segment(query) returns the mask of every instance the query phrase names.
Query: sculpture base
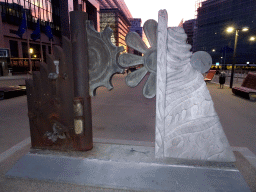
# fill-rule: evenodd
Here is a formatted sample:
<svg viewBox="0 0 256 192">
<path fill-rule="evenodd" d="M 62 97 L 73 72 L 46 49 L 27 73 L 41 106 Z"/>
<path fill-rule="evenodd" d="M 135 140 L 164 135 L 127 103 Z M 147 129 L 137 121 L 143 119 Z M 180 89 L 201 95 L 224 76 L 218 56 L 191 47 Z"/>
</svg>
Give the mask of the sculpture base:
<svg viewBox="0 0 256 192">
<path fill-rule="evenodd" d="M 223 163 L 199 162 L 188 162 L 172 159 L 159 160 L 154 158 L 154 147 L 95 143 L 93 150 L 85 152 L 61 152 L 45 150 L 32 150 L 20 159 L 6 175 L 8 177 L 19 177 L 42 180 L 50 180 L 54 182 L 66 182 L 81 185 L 102 187 L 109 188 L 127 189 L 153 191 L 216 191 L 241 191 L 245 192 L 250 190 L 239 170 L 232 164 Z"/>
</svg>

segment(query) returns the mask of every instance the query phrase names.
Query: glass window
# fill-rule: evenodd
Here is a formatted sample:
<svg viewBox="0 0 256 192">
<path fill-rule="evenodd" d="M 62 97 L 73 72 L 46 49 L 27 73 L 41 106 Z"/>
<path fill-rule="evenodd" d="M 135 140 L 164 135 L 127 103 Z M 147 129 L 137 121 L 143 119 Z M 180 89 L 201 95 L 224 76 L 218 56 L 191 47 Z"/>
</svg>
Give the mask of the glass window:
<svg viewBox="0 0 256 192">
<path fill-rule="evenodd" d="M 18 52 L 18 42 L 16 41 L 11 40 L 9 41 L 10 47 L 11 57 L 18 58 L 19 57 Z"/>
</svg>

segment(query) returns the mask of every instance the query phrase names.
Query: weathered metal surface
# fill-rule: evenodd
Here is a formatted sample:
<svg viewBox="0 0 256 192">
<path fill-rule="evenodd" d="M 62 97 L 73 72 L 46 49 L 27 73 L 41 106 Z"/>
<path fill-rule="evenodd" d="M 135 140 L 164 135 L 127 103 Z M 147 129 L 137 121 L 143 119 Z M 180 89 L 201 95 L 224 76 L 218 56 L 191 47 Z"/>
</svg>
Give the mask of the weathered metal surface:
<svg viewBox="0 0 256 192">
<path fill-rule="evenodd" d="M 41 148 L 65 150 L 73 148 L 73 142 L 71 138 L 72 133 L 73 121 L 72 117 L 73 113 L 68 111 L 68 108 L 70 111 L 69 103 L 72 103 L 73 96 L 72 85 L 73 83 L 71 79 L 62 80 L 60 77 L 65 70 L 65 73 L 70 73 L 70 70 L 68 66 L 73 64 L 68 62 L 68 56 L 70 52 L 65 54 L 61 48 L 55 47 L 55 56 L 47 55 L 47 64 L 41 62 L 40 72 L 33 72 L 33 80 L 26 81 L 27 89 L 28 108 L 29 114 L 31 138 L 32 148 Z M 57 59 L 60 63 L 60 69 L 59 76 L 56 72 L 56 68 L 54 63 Z M 70 46 L 65 38 L 63 43 L 67 52 Z"/>
<path fill-rule="evenodd" d="M 112 44 L 111 40 L 111 36 L 113 32 L 111 28 L 107 27 L 105 29 L 103 32 L 98 32 L 95 30 L 91 21 L 87 21 L 86 25 L 87 27 L 88 50 L 89 54 L 89 66 L 90 88 L 90 95 L 95 97 L 97 88 L 103 86 L 110 90 L 113 88 L 111 81 L 113 75 L 117 73 L 123 73 L 124 69 L 118 65 L 117 60 L 119 54 L 125 49 L 122 47 L 118 47 Z"/>
<path fill-rule="evenodd" d="M 128 46 L 144 54 L 142 57 L 137 55 L 126 53 L 119 56 L 119 64 L 123 67 L 127 67 L 136 66 L 140 64 L 144 65 L 143 67 L 129 74 L 126 78 L 126 84 L 131 87 L 135 87 L 140 83 L 147 73 L 150 73 L 146 83 L 143 89 L 143 95 L 147 98 L 151 98 L 155 97 L 156 93 L 156 82 L 157 60 L 157 22 L 153 20 L 147 20 L 144 25 L 143 28 L 148 39 L 151 47 L 149 49 L 142 40 L 138 33 L 132 32 L 128 33 L 125 40 Z"/>
<path fill-rule="evenodd" d="M 194 55 L 190 52 L 191 46 L 186 43 L 187 36 L 183 28 L 177 27 L 167 28 L 167 14 L 166 10 L 159 11 L 158 36 L 158 54 L 157 58 L 158 62 L 157 79 L 156 117 L 155 155 L 159 158 L 177 158 L 193 160 L 198 160 L 222 162 L 234 162 L 235 158 L 224 132 L 217 114 L 214 108 L 214 105 L 201 73 L 209 68 L 211 64 L 211 59 L 207 53 L 200 52 Z"/>
<path fill-rule="evenodd" d="M 47 131 L 44 135 L 44 137 L 47 137 L 47 139 L 52 141 L 54 143 L 59 139 L 57 138 L 62 139 L 67 139 L 65 138 L 70 137 L 69 134 L 69 128 L 68 128 L 62 124 L 56 121 L 55 120 L 52 127 L 53 131 L 54 132 L 49 132 Z"/>
<path fill-rule="evenodd" d="M 63 37 L 63 49 L 59 46 L 54 47 L 54 55 L 47 55 L 47 63 L 41 63 L 40 72 L 33 72 L 33 80 L 26 81 L 27 89 L 28 106 L 30 125 L 31 138 L 32 148 L 40 148 L 64 150 L 81 150 L 76 141 L 76 135 L 74 131 L 73 97 L 74 97 L 72 53 L 72 49 L 71 42 L 65 37 Z M 56 63 L 59 63 L 58 68 L 56 67 Z"/>
<path fill-rule="evenodd" d="M 75 150 L 89 150 L 93 147 L 92 134 L 91 99 L 90 95 L 95 95 L 97 87 L 104 86 L 112 90 L 111 78 L 116 73 L 121 73 L 125 70 L 117 64 L 118 55 L 123 51 L 123 47 L 116 47 L 111 42 L 111 34 L 114 32 L 108 27 L 101 33 L 97 32 L 89 21 L 87 21 L 87 13 L 79 11 L 70 12 L 70 17 L 71 41 L 63 36 L 63 48 L 56 46 L 54 48 L 54 55 L 47 55 L 47 64 L 42 63 L 40 72 L 33 73 L 33 81 L 27 83 L 29 95 L 28 99 L 29 113 L 31 128 L 32 147 L 37 148 L 43 148 L 64 150 L 68 149 Z"/>
<path fill-rule="evenodd" d="M 73 106 L 74 114 L 74 126 L 75 134 L 81 134 L 83 133 L 84 119 L 84 102 L 83 98 L 79 97 L 81 98 L 74 98 Z"/>
<path fill-rule="evenodd" d="M 78 11 L 70 12 L 70 17 L 71 21 L 70 27 L 71 31 L 72 53 L 73 68 L 74 86 L 74 98 L 80 97 L 84 100 L 83 111 L 83 123 L 80 122 L 75 124 L 75 133 L 76 131 L 75 138 L 74 142 L 79 150 L 88 150 L 92 149 L 93 145 L 92 134 L 92 125 L 91 98 L 89 94 L 89 88 L 90 90 L 89 81 L 89 61 L 88 46 L 86 25 L 86 21 L 88 17 L 86 12 Z M 73 105 L 73 101 L 71 104 Z"/>
</svg>

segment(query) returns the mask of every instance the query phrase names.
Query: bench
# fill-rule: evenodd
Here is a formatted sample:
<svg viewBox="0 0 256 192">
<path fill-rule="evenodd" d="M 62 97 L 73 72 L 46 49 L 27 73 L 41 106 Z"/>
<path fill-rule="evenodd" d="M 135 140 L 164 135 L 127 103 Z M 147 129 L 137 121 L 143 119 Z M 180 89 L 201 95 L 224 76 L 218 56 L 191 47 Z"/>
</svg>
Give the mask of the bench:
<svg viewBox="0 0 256 192">
<path fill-rule="evenodd" d="M 216 72 L 216 70 L 209 70 L 209 71 L 205 77 L 204 80 L 206 82 L 208 82 L 212 80 Z"/>
<path fill-rule="evenodd" d="M 245 79 L 244 80 L 241 86 L 242 87 L 234 87 L 232 88 L 232 92 L 236 95 L 252 100 L 256 100 L 256 73 L 249 72 Z"/>
<path fill-rule="evenodd" d="M 21 96 L 26 94 L 26 86 L 22 85 L 18 86 L 14 86 L 4 87 L 0 87 L 0 100 L 6 99 L 14 97 Z"/>
</svg>

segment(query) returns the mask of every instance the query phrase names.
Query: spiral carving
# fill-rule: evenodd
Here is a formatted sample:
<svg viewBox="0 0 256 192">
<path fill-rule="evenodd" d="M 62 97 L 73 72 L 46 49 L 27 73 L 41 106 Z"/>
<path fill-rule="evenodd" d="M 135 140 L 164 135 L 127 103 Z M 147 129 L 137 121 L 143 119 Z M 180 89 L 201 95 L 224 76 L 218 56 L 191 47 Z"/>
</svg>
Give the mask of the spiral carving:
<svg viewBox="0 0 256 192">
<path fill-rule="evenodd" d="M 157 71 L 157 108 L 156 113 L 157 118 L 156 123 L 156 157 L 167 157 L 187 159 L 226 162 L 234 162 L 235 158 L 229 144 L 222 127 L 217 114 L 214 109 L 214 105 L 201 73 L 194 68 L 190 61 L 192 54 L 189 50 L 192 49 L 190 45 L 186 44 L 187 35 L 185 33 L 183 28 L 177 27 L 165 29 L 167 30 L 167 38 L 165 42 L 164 39 L 161 43 L 167 42 L 167 50 L 163 51 L 158 50 L 158 54 L 166 54 L 166 81 L 160 80 L 159 74 L 164 71 Z M 158 33 L 158 39 L 161 39 L 161 33 Z M 160 42 L 158 42 L 158 47 L 163 47 Z M 165 98 L 163 101 L 158 100 L 158 98 Z M 158 64 L 160 64 L 160 57 L 158 60 Z M 162 109 L 158 106 L 164 106 Z M 160 21 L 159 22 L 159 26 L 161 26 Z"/>
</svg>

